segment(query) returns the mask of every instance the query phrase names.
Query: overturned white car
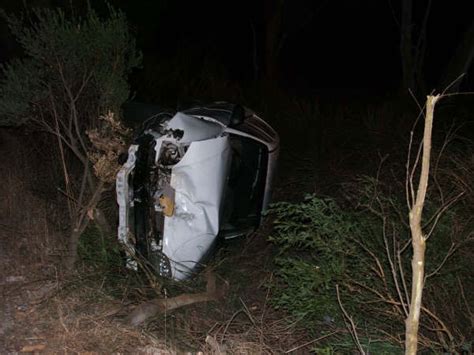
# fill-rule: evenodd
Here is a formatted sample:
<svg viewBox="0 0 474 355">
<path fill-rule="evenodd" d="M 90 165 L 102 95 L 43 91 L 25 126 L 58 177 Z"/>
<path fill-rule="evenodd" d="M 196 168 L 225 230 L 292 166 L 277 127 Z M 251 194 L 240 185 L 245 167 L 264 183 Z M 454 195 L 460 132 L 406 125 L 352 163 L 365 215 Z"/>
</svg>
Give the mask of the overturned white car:
<svg viewBox="0 0 474 355">
<path fill-rule="evenodd" d="M 127 265 L 136 269 L 138 260 L 145 261 L 148 267 L 160 275 L 178 280 L 186 279 L 192 275 L 209 255 L 220 238 L 230 238 L 247 234 L 252 231 L 260 224 L 262 211 L 268 206 L 279 148 L 279 138 L 273 129 L 253 112 L 238 105 L 220 102 L 205 106 L 197 106 L 175 113 L 161 110 L 157 107 L 135 104 L 128 114 L 145 120 L 142 130 L 128 150 L 128 156 L 117 176 L 116 186 L 119 209 L 118 237 L 127 252 Z"/>
</svg>

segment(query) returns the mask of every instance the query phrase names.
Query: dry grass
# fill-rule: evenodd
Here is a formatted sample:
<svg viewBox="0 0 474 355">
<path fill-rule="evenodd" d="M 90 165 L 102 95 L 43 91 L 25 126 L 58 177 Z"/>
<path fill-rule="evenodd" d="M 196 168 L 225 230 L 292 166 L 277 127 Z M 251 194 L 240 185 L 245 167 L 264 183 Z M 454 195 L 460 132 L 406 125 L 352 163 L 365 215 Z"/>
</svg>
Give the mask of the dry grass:
<svg viewBox="0 0 474 355">
<path fill-rule="evenodd" d="M 31 192 L 39 180 L 34 174 L 32 163 L 34 159 L 25 159 L 31 155 L 25 154 L 27 147 L 7 132 L 0 131 L 0 153 L 2 157 L 0 168 L 0 175 L 3 179 L 0 189 L 0 286 L 1 293 L 0 316 L 2 323 L 0 330 L 0 352 L 6 352 L 12 344 L 17 342 L 16 325 L 16 319 L 30 302 L 35 302 L 49 292 L 50 283 L 45 280 L 54 278 L 57 271 L 57 259 L 55 249 L 61 236 L 52 230 L 49 218 L 49 203 Z"/>
<path fill-rule="evenodd" d="M 200 305 L 195 305 L 167 315 L 163 315 L 148 324 L 145 328 L 149 333 L 160 334 L 160 339 L 166 339 L 166 343 L 171 345 L 183 352 L 201 352 L 205 354 L 280 354 L 304 344 L 308 340 L 307 334 L 298 323 L 262 304 L 254 302 L 247 304 L 241 297 L 239 306 L 232 304 L 231 300 L 225 300 L 218 304 L 212 303 Z M 300 347 L 307 351 L 307 346 Z"/>
<path fill-rule="evenodd" d="M 188 343 L 195 344 L 195 348 L 206 354 L 280 354 L 297 347 L 301 354 L 308 351 L 308 346 L 298 347 L 308 342 L 308 334 L 298 322 L 270 306 L 270 290 L 265 286 L 271 281 L 272 275 L 268 270 L 272 254 L 266 241 L 266 237 L 272 228 L 271 220 L 267 220 L 256 233 L 252 235 L 245 241 L 236 241 L 236 245 L 230 246 L 224 258 L 216 268 L 225 275 L 230 286 L 227 298 L 218 303 L 203 304 L 189 309 L 183 309 L 180 314 L 175 315 L 175 328 L 182 329 L 182 333 L 189 337 Z"/>
<path fill-rule="evenodd" d="M 121 320 L 128 309 L 121 301 L 108 296 L 106 292 L 100 289 L 100 284 L 86 283 L 82 278 L 73 282 L 59 281 L 60 282 L 44 281 L 35 285 L 37 291 L 43 291 L 40 297 L 35 301 L 28 297 L 34 288 L 32 284 L 24 284 L 19 288 L 9 291 L 10 302 L 14 302 L 14 310 L 12 316 L 14 324 L 10 332 L 6 336 L 6 342 L 4 351 L 17 351 L 29 347 L 33 348 L 39 347 L 47 353 L 103 353 L 172 354 L 176 353 L 155 336 L 143 330 L 129 327 Z"/>
<path fill-rule="evenodd" d="M 119 301 L 113 299 L 95 288 L 84 287 L 68 293 L 62 293 L 48 300 L 46 304 L 38 309 L 38 314 L 47 317 L 42 319 L 47 326 L 44 330 L 48 339 L 48 347 L 55 349 L 60 349 L 66 352 L 127 353 L 147 353 L 152 349 L 159 349 L 162 354 L 173 354 L 174 352 L 154 336 L 139 329 L 134 329 L 127 326 L 121 320 L 120 314 L 127 310 L 125 306 Z"/>
<path fill-rule="evenodd" d="M 301 343 L 300 340 L 308 336 L 298 325 L 294 320 L 287 318 L 280 318 L 280 315 L 267 310 L 261 310 L 258 306 L 248 307 L 242 300 L 242 308 L 237 310 L 227 321 L 218 323 L 209 331 L 209 335 L 206 338 L 206 347 L 204 348 L 206 353 L 219 354 L 219 351 L 234 354 L 278 354 L 285 353 L 294 348 L 300 348 L 294 343 Z"/>
<path fill-rule="evenodd" d="M 59 198 L 55 199 L 49 187 L 54 185 L 55 178 L 52 165 L 48 165 L 48 160 L 41 160 L 41 154 L 37 154 L 17 132 L 0 131 L 0 152 L 2 156 L 0 171 L 3 180 L 0 189 L 0 320 L 0 353 L 43 351 L 47 353 L 81 353 L 88 352 L 97 353 L 126 352 L 147 354 L 158 353 L 167 354 L 159 340 L 137 329 L 129 329 L 114 317 L 118 306 L 122 307 L 120 302 L 113 300 L 100 290 L 100 286 L 83 283 L 74 288 L 74 292 L 68 292 L 70 282 L 61 278 L 59 266 L 63 249 L 63 237 L 61 233 L 61 216 L 58 212 L 64 209 Z"/>
<path fill-rule="evenodd" d="M 56 249 L 59 244 L 60 234 L 52 228 L 51 220 L 55 217 L 50 212 L 55 208 L 53 200 L 45 200 L 34 194 L 32 190 L 40 187 L 36 184 L 38 180 L 32 163 L 24 158 L 32 156 L 25 154 L 25 148 L 19 141 L 6 134 L 1 134 L 0 139 L 0 153 L 2 157 L 0 168 L 0 176 L 2 176 L 2 182 L 0 190 L 0 269 L 4 277 L 15 275 L 31 278 L 35 274 L 43 269 L 54 265 L 55 258 L 59 254 Z"/>
</svg>

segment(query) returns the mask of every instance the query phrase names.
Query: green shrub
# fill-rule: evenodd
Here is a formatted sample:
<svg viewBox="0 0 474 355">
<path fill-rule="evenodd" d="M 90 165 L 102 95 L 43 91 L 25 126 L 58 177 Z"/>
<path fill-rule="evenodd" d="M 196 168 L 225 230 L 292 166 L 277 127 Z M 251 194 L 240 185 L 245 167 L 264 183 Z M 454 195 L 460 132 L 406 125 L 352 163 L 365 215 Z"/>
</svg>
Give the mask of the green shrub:
<svg viewBox="0 0 474 355">
<path fill-rule="evenodd" d="M 276 203 L 270 211 L 274 216 L 274 232 L 270 239 L 278 247 L 272 289 L 272 302 L 275 307 L 284 309 L 302 322 L 309 330 L 316 331 L 332 326 L 344 327 L 341 303 L 358 325 L 362 346 L 382 354 L 386 349 L 403 345 L 405 312 L 402 303 L 408 303 L 411 281 L 411 255 L 409 227 L 405 223 L 406 206 L 402 189 L 395 184 L 385 184 L 375 179 L 363 177 L 345 186 L 345 199 L 339 203 L 332 199 L 309 196 L 300 203 Z M 440 351 L 453 351 L 461 347 L 469 333 L 458 326 L 457 322 L 468 325 L 457 283 L 461 277 L 465 280 L 472 280 L 468 258 L 452 258 L 462 251 L 467 251 L 474 227 L 466 215 L 465 206 L 452 206 L 439 219 L 428 244 L 426 273 L 429 277 L 426 284 L 423 304 L 433 316 L 423 311 L 420 340 L 424 345 Z M 434 215 L 442 204 L 434 188 L 426 205 L 427 215 Z M 330 343 L 332 349 L 341 350 L 354 348 L 348 337 Z M 336 285 L 340 287 L 341 305 L 337 299 L 335 289 Z M 430 217 L 425 222 L 426 230 L 430 230 Z M 453 303 L 447 304 L 441 299 L 452 299 Z M 435 328 L 445 329 L 437 332 L 429 331 Z"/>
<path fill-rule="evenodd" d="M 128 74 L 141 63 L 141 54 L 135 50 L 135 41 L 129 32 L 127 22 L 123 13 L 109 7 L 109 17 L 101 18 L 90 8 L 85 17 L 67 16 L 62 9 L 34 9 L 25 19 L 1 13 L 6 19 L 12 33 L 24 50 L 24 57 L 1 66 L 0 93 L 0 125 L 18 125 L 24 123 L 27 118 L 38 120 L 40 115 L 49 123 L 54 110 L 59 116 L 70 114 L 70 94 L 74 97 L 79 111 L 81 127 L 87 126 L 94 119 L 110 110 L 116 112 L 124 101 L 129 98 Z"/>
<path fill-rule="evenodd" d="M 96 133 L 108 123 L 100 117 L 119 117 L 120 106 L 129 98 L 128 74 L 141 63 L 141 54 L 135 49 L 135 38 L 130 34 L 124 14 L 110 7 L 108 16 L 100 17 L 89 7 L 84 17 L 68 15 L 61 9 L 35 9 L 24 18 L 3 14 L 13 34 L 23 49 L 25 56 L 0 67 L 0 125 L 20 125 L 26 122 L 32 128 L 50 133 L 48 144 L 57 148 L 56 165 L 64 177 L 64 186 L 60 187 L 67 199 L 67 209 L 69 216 L 69 235 L 64 265 L 71 270 L 76 262 L 79 239 L 92 219 L 103 230 L 111 230 L 105 218 L 94 218 L 94 214 L 103 216 L 98 207 L 111 182 L 94 173 L 93 165 L 99 158 L 88 133 Z"/>
<path fill-rule="evenodd" d="M 357 262 L 354 247 L 350 240 L 350 236 L 361 234 L 360 225 L 353 216 L 345 212 L 332 199 L 321 199 L 314 196 L 307 196 L 303 202 L 296 204 L 283 202 L 275 204 L 272 208 L 272 213 L 276 214 L 275 227 L 275 234 L 269 239 L 280 247 L 280 255 L 275 259 L 278 287 L 274 288 L 275 295 L 274 302 L 275 306 L 290 310 L 295 316 L 316 321 L 331 318 L 338 314 L 338 307 L 335 295 L 335 284 L 343 281 L 348 269 L 353 268 Z"/>
</svg>

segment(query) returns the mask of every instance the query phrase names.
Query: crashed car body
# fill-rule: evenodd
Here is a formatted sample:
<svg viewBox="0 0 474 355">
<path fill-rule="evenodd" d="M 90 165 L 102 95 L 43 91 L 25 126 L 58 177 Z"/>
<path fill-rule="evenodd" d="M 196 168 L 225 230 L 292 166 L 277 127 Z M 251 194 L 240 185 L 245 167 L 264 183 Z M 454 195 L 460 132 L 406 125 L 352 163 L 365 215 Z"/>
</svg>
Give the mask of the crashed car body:
<svg viewBox="0 0 474 355">
<path fill-rule="evenodd" d="M 118 239 L 125 246 L 128 267 L 137 269 L 137 260 L 144 261 L 150 269 L 162 276 L 178 280 L 187 279 L 196 272 L 214 248 L 218 240 L 247 234 L 260 225 L 262 212 L 268 207 L 274 177 L 279 147 L 279 138 L 275 131 L 251 110 L 238 105 L 220 102 L 205 106 L 197 106 L 174 113 L 147 106 L 141 110 L 136 104 L 133 110 L 145 119 L 142 130 L 128 150 L 126 160 L 117 176 L 116 187 L 119 216 Z"/>
</svg>

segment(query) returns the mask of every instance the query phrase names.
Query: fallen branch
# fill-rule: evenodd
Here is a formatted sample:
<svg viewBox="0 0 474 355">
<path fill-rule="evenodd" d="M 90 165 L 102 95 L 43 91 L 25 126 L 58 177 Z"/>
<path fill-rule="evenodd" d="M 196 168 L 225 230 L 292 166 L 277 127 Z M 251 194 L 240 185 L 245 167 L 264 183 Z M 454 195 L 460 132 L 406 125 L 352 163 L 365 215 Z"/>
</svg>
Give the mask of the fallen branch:
<svg viewBox="0 0 474 355">
<path fill-rule="evenodd" d="M 127 318 L 126 322 L 133 326 L 139 326 L 152 317 L 192 304 L 219 300 L 227 293 L 228 286 L 227 282 L 219 291 L 216 287 L 216 278 L 214 272 L 207 272 L 207 283 L 206 292 L 193 294 L 182 294 L 175 297 L 160 299 L 154 299 L 143 303 L 136 307 L 133 311 Z"/>
</svg>

